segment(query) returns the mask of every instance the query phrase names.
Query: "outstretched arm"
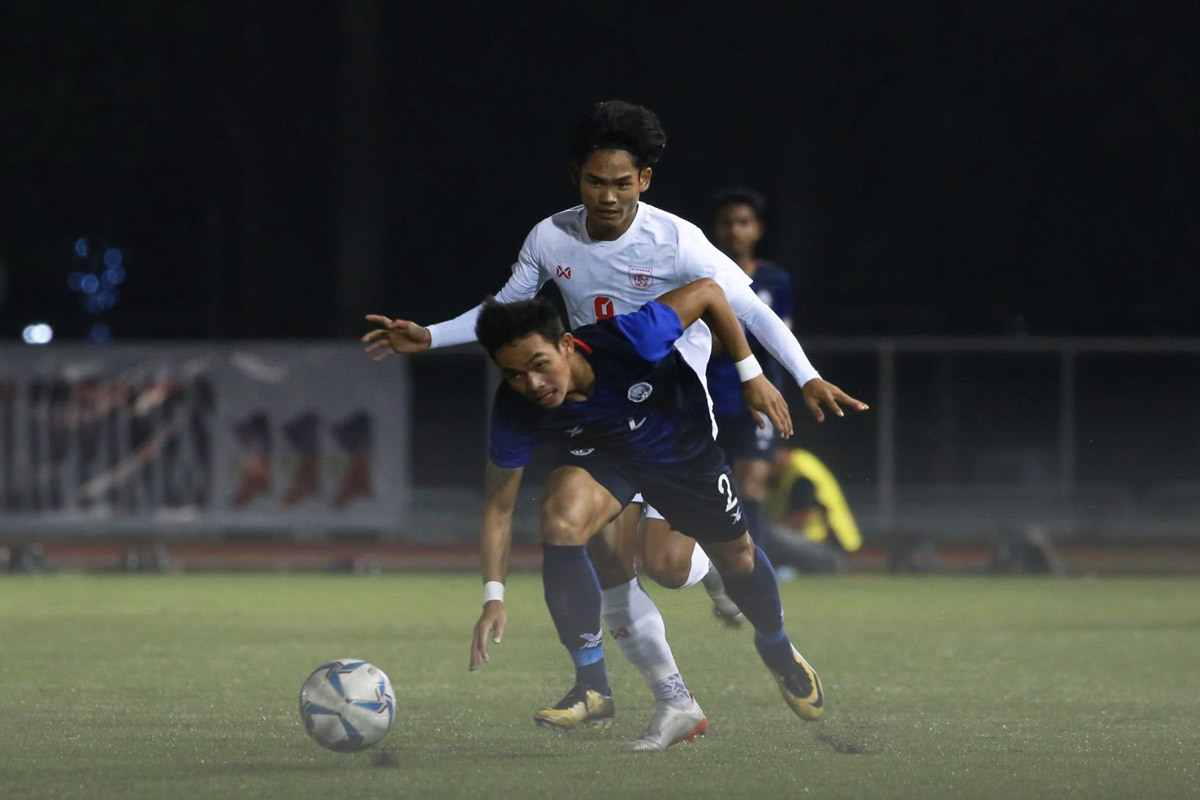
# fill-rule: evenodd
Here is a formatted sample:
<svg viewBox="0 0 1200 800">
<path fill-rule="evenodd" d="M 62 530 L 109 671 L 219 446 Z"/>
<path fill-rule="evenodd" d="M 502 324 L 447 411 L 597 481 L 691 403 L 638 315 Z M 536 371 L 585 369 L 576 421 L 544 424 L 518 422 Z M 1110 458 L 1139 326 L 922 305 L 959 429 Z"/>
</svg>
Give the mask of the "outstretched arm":
<svg viewBox="0 0 1200 800">
<path fill-rule="evenodd" d="M 475 341 L 475 323 L 483 305 L 477 305 L 454 318 L 425 327 L 409 320 L 393 319 L 383 315 L 369 314 L 365 320 L 378 327 L 361 337 L 367 353 L 375 352 L 374 360 L 382 361 L 395 354 L 408 354 Z M 512 268 L 512 275 L 495 297 L 499 302 L 511 302 L 532 298 L 541 286 L 541 274 L 537 259 L 537 227 L 528 236 Z"/>
<path fill-rule="evenodd" d="M 818 423 L 824 420 L 823 404 L 839 417 L 845 416 L 839 403 L 844 403 L 854 411 L 868 410 L 867 404 L 850 396 L 838 387 L 823 380 L 812 366 L 788 325 L 747 286 L 741 284 L 728 286 L 729 301 L 738 317 L 763 345 L 793 376 L 801 387 L 805 403 Z"/>
<path fill-rule="evenodd" d="M 367 345 L 364 349 L 366 353 L 375 353 L 373 360 L 382 361 L 396 354 L 408 354 L 421 352 L 431 348 L 432 338 L 428 329 L 410 320 L 394 320 L 384 315 L 368 314 L 364 319 L 377 327 L 361 337 L 361 342 Z M 478 314 L 478 307 L 467 314 Z"/>
<path fill-rule="evenodd" d="M 480 564 L 485 587 L 485 600 L 482 613 L 474 629 L 469 670 L 477 670 L 481 663 L 489 660 L 487 645 L 489 637 L 493 643 L 500 643 L 507 622 L 502 595 L 496 599 L 487 599 L 489 584 L 498 583 L 502 586 L 506 578 L 511 544 L 513 512 L 524 467 L 506 468 L 497 466 L 489 460 L 485 469 L 485 507 L 480 535 Z"/>
<path fill-rule="evenodd" d="M 786 402 L 776 388 L 765 378 L 753 357 L 742 327 L 721 286 L 712 279 L 702 278 L 666 293 L 656 300 L 674 309 L 684 329 L 700 318 L 708 325 L 735 363 L 740 363 L 739 374 L 747 370 L 743 378 L 743 391 L 752 416 L 760 428 L 764 423 L 757 413 L 761 412 L 769 418 L 782 438 L 790 438 L 793 428 Z"/>
</svg>

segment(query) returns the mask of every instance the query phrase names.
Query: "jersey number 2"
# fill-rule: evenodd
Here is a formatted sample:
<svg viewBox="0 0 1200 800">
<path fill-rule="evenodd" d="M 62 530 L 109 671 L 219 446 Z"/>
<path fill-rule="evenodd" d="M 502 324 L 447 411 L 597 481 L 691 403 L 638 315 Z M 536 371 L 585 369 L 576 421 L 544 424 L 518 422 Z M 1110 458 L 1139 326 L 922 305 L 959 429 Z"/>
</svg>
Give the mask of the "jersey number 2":
<svg viewBox="0 0 1200 800">
<path fill-rule="evenodd" d="M 597 321 L 612 318 L 614 315 L 614 310 L 613 301 L 609 298 L 605 296 L 597 296 L 594 301 L 594 305 L 595 317 Z"/>
<path fill-rule="evenodd" d="M 730 511 L 737 505 L 738 501 L 734 494 L 732 483 L 727 475 L 722 474 L 717 478 L 718 490 L 725 495 L 726 501 L 726 512 Z"/>
</svg>

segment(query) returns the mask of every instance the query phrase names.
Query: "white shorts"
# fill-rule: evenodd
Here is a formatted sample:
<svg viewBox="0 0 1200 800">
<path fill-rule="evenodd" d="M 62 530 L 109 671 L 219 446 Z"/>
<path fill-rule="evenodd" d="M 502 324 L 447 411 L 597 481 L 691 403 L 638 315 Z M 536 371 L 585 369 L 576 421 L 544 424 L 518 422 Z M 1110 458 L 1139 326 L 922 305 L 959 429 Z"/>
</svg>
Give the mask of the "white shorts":
<svg viewBox="0 0 1200 800">
<path fill-rule="evenodd" d="M 662 514 L 653 507 L 645 503 L 642 494 L 637 493 L 630 502 L 633 503 L 640 503 L 644 505 L 644 510 L 646 517 L 653 519 L 665 520 Z"/>
</svg>

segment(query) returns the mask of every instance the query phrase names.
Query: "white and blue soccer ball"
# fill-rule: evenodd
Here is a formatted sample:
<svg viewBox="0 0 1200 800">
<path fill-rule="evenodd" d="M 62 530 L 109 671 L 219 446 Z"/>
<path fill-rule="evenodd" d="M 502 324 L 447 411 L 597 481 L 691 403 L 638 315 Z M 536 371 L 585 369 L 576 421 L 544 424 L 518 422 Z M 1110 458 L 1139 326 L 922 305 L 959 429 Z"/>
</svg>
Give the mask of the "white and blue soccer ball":
<svg viewBox="0 0 1200 800">
<path fill-rule="evenodd" d="M 394 719 L 395 699 L 392 685 L 386 674 L 377 667 L 361 659 L 343 658 L 321 665 L 305 681 L 300 690 L 299 711 L 302 722 L 312 738 L 325 747 L 340 752 L 353 752 L 373 746 L 386 735 Z"/>
</svg>

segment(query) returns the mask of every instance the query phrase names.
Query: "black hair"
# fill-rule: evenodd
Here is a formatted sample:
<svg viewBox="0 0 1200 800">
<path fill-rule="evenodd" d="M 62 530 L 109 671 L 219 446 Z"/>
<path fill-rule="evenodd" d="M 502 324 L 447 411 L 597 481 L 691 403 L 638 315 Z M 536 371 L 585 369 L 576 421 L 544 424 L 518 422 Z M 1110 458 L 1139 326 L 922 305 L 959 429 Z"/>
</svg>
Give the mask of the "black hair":
<svg viewBox="0 0 1200 800">
<path fill-rule="evenodd" d="M 548 300 L 542 297 L 509 303 L 500 303 L 490 296 L 485 299 L 475 327 L 476 338 L 492 358 L 499 349 L 531 334 L 539 334 L 549 342 L 556 343 L 562 338 L 566 330 L 555 306 Z"/>
<path fill-rule="evenodd" d="M 617 149 L 629 152 L 638 170 L 656 165 L 666 145 L 667 137 L 661 122 L 655 113 L 649 109 L 619 99 L 594 103 L 577 121 L 569 134 L 569 146 L 573 169 L 579 169 L 595 149 Z"/>
<path fill-rule="evenodd" d="M 742 186 L 730 186 L 715 193 L 710 200 L 711 215 L 714 219 L 723 209 L 731 205 L 745 205 L 751 208 L 758 220 L 763 221 L 767 208 L 764 196 L 758 191 Z"/>
</svg>

